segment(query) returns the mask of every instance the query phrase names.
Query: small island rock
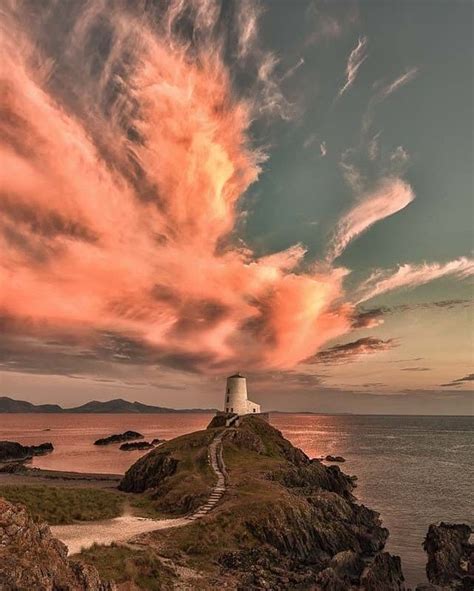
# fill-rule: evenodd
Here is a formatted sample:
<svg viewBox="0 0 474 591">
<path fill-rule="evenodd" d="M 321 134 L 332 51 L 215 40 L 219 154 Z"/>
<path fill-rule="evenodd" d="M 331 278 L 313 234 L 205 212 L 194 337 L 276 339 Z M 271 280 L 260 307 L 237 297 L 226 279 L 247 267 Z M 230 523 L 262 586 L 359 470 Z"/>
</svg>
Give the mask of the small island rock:
<svg viewBox="0 0 474 591">
<path fill-rule="evenodd" d="M 137 432 L 130 430 L 120 434 L 114 434 L 107 437 L 98 439 L 94 443 L 94 445 L 106 445 L 131 441 L 138 439 L 143 439 L 143 435 Z"/>
<path fill-rule="evenodd" d="M 123 451 L 143 450 L 155 448 L 153 444 L 146 441 L 134 441 L 136 442 L 131 442 L 122 444 L 119 449 Z"/>
<path fill-rule="evenodd" d="M 31 458 L 36 455 L 43 455 L 52 452 L 54 448 L 52 444 L 49 442 L 31 446 L 24 446 L 20 443 L 8 441 L 0 441 L 0 462 L 23 461 Z"/>
<path fill-rule="evenodd" d="M 347 461 L 341 456 L 336 456 L 328 455 L 323 459 L 328 462 L 337 462 L 341 463 Z"/>
</svg>

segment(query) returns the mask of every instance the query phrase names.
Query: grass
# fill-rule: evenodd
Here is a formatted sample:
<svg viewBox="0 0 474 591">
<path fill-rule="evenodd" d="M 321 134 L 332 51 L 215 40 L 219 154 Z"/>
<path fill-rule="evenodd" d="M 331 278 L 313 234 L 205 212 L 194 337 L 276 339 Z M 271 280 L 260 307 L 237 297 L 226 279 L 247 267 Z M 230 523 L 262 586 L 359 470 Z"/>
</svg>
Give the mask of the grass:
<svg viewBox="0 0 474 591">
<path fill-rule="evenodd" d="M 77 488 L 66 488 L 32 485 L 5 485 L 0 487 L 0 495 L 11 502 L 24 504 L 35 518 L 46 522 L 51 525 L 70 524 L 79 521 L 89 521 L 118 517 L 122 512 L 124 501 L 123 496 L 117 493 L 97 489 Z"/>
<path fill-rule="evenodd" d="M 120 545 L 114 544 L 110 546 L 95 545 L 88 549 L 81 552 L 80 560 L 97 568 L 102 578 L 108 581 L 114 581 L 119 584 L 124 582 L 133 583 L 141 590 L 150 591 L 161 591 L 173 588 L 172 583 L 174 576 L 170 568 L 163 564 L 150 549 L 136 550 Z"/>
</svg>

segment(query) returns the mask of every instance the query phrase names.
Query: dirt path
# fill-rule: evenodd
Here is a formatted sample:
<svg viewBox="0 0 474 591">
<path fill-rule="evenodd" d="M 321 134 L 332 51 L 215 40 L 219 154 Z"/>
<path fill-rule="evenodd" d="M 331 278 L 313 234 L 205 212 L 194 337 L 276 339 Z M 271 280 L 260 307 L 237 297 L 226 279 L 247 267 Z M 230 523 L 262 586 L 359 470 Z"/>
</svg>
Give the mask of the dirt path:
<svg viewBox="0 0 474 591">
<path fill-rule="evenodd" d="M 213 509 L 226 491 L 226 478 L 225 467 L 222 456 L 222 443 L 223 431 L 213 439 L 208 449 L 208 456 L 209 464 L 218 478 L 206 503 L 197 509 L 194 513 L 181 518 L 155 520 L 132 515 L 128 512 L 117 518 L 105 520 L 67 525 L 51 526 L 52 534 L 65 543 L 70 554 L 78 553 L 83 548 L 89 548 L 95 543 L 105 545 L 109 545 L 114 542 L 124 542 L 137 535 L 157 530 L 181 527 L 188 525 L 203 517 Z"/>
</svg>

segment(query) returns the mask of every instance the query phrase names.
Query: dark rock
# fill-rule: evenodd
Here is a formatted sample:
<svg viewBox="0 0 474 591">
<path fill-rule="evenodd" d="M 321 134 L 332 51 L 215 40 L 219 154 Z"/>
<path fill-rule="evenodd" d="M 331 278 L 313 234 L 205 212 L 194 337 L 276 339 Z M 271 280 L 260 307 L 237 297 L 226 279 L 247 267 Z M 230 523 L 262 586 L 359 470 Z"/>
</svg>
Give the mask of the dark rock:
<svg viewBox="0 0 474 591">
<path fill-rule="evenodd" d="M 365 564 L 360 555 L 351 550 L 345 550 L 333 556 L 330 562 L 330 566 L 338 576 L 353 583 L 357 583 L 363 571 Z"/>
<path fill-rule="evenodd" d="M 159 486 L 165 478 L 169 477 L 175 473 L 178 465 L 178 460 L 174 458 L 168 453 L 164 453 L 156 449 L 134 463 L 125 474 L 119 485 L 118 489 L 127 492 L 144 492 L 145 490 Z"/>
<path fill-rule="evenodd" d="M 12 461 L 25 460 L 32 456 L 28 453 L 28 448 L 16 442 L 2 441 L 0 443 L 0 461 L 6 462 L 7 461 Z"/>
<path fill-rule="evenodd" d="M 134 440 L 139 439 L 143 439 L 143 435 L 137 432 L 129 430 L 121 434 L 114 434 L 110 436 L 96 440 L 93 445 L 107 445 L 116 443 L 120 443 Z"/>
<path fill-rule="evenodd" d="M 36 446 L 32 446 L 29 448 L 32 453 L 32 455 L 44 455 L 50 453 L 54 450 L 52 443 L 48 442 L 47 443 L 43 443 Z"/>
<path fill-rule="evenodd" d="M 51 443 L 44 443 L 34 446 L 24 446 L 16 442 L 4 441 L 0 441 L 0 462 L 21 461 L 29 459 L 35 455 L 43 455 L 52 452 L 54 448 Z"/>
<path fill-rule="evenodd" d="M 220 428 L 225 427 L 226 425 L 227 420 L 235 416 L 233 413 L 218 413 L 213 417 L 211 421 L 207 427 L 207 429 Z"/>
<path fill-rule="evenodd" d="M 440 525 L 431 524 L 429 528 L 423 546 L 428 555 L 428 561 L 426 569 L 428 580 L 433 584 L 445 586 L 449 589 L 463 590 L 474 589 L 474 545 L 469 543 L 472 530 L 470 526 L 463 524 L 448 524 L 441 521 Z"/>
<path fill-rule="evenodd" d="M 342 578 L 331 568 L 326 568 L 319 573 L 316 580 L 318 587 L 316 587 L 322 591 L 347 591 L 350 585 L 347 580 L 343 576 Z"/>
<path fill-rule="evenodd" d="M 73 562 L 67 559 L 67 548 L 63 543 L 53 537 L 48 526 L 44 523 L 36 523 L 23 506 L 12 504 L 0 498 L 0 589 L 7 591 L 22 590 L 61 591 L 112 591 L 116 589 L 113 583 L 101 581 L 96 568 L 77 562 Z"/>
<path fill-rule="evenodd" d="M 165 442 L 167 440 L 156 438 L 154 438 L 151 442 L 152 446 L 156 446 L 157 445 Z"/>
<path fill-rule="evenodd" d="M 138 441 L 134 442 L 131 442 L 122 444 L 119 449 L 123 451 L 142 450 L 151 449 L 155 446 L 153 444 L 145 441 Z"/>
<path fill-rule="evenodd" d="M 325 461 L 330 462 L 337 462 L 341 463 L 347 461 L 341 456 L 336 456 L 328 455 L 325 457 Z"/>
<path fill-rule="evenodd" d="M 393 556 L 386 552 L 376 555 L 373 561 L 363 574 L 361 578 L 361 586 L 366 591 L 402 591 L 406 589 L 404 582 L 404 578 L 401 567 L 401 559 L 397 556 Z"/>
</svg>

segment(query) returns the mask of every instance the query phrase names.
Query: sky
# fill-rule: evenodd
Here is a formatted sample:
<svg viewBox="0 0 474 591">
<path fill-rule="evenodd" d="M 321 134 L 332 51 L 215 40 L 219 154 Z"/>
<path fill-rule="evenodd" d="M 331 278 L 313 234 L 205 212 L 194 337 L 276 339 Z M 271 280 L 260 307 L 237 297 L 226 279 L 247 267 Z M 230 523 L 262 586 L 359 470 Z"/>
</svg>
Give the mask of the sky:
<svg viewBox="0 0 474 591">
<path fill-rule="evenodd" d="M 217 0 L 162 1 L 6 0 L 0 11 L 0 301 L 0 395 L 72 406 L 91 400 L 121 398 L 177 408 L 221 406 L 226 376 L 238 370 L 246 374 L 251 398 L 268 410 L 413 414 L 473 414 L 473 127 L 472 2 L 456 0 L 450 2 L 277 0 L 268 2 Z"/>
</svg>

